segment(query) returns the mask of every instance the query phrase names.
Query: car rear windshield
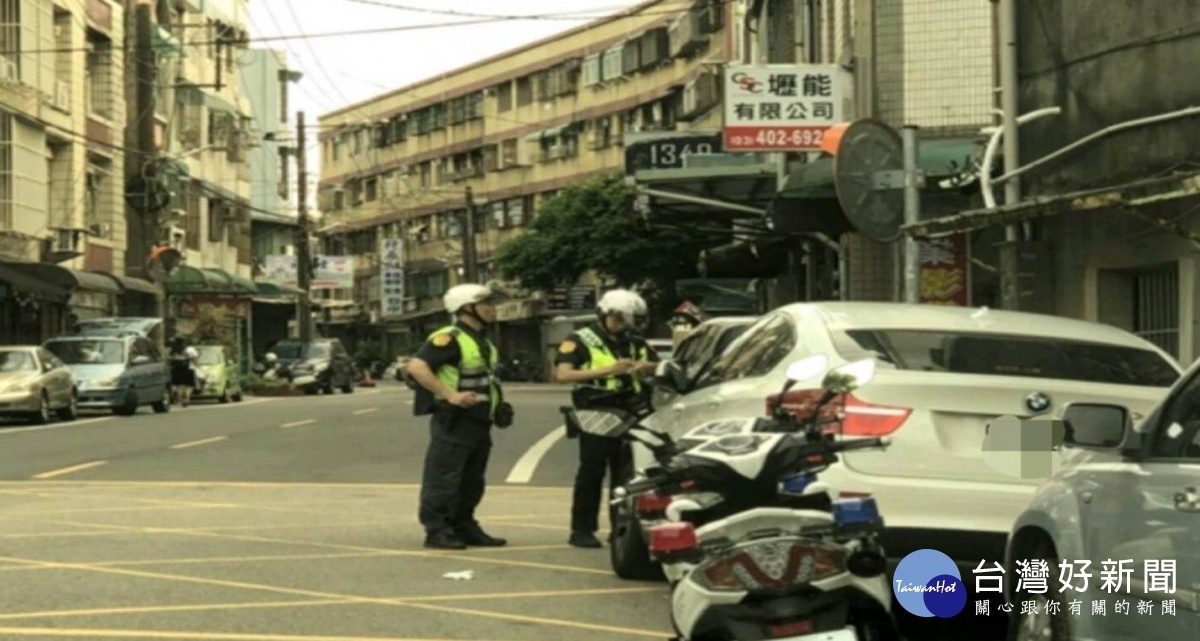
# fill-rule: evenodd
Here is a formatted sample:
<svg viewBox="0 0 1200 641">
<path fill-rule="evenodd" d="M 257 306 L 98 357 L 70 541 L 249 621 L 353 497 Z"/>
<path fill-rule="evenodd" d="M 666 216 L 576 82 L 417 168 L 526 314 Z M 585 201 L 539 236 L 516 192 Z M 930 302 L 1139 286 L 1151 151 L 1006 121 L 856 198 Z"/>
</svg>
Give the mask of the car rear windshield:
<svg viewBox="0 0 1200 641">
<path fill-rule="evenodd" d="M 124 363 L 124 342 L 117 340 L 66 340 L 47 342 L 44 347 L 68 365 L 79 365 L 102 364 L 111 365 Z"/>
<path fill-rule="evenodd" d="M 834 335 L 838 350 L 846 359 L 874 357 L 904 370 L 1075 380 L 1100 383 L 1157 387 L 1169 387 L 1177 380 L 1180 372 L 1167 360 L 1151 350 L 1045 337 L 1014 336 L 983 333 L 960 333 L 914 330 L 855 329 Z"/>
<path fill-rule="evenodd" d="M 281 341 L 275 345 L 272 351 L 276 354 L 277 358 L 285 360 L 315 359 L 330 358 L 330 348 L 328 344 L 322 343 L 304 343 L 289 341 Z"/>
</svg>

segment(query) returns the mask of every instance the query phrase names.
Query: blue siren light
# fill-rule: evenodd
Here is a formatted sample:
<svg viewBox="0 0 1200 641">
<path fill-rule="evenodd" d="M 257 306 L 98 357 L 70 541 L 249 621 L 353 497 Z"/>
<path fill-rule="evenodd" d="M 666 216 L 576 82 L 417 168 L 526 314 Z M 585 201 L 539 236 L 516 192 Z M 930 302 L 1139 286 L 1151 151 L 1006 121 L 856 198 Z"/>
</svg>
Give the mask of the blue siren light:
<svg viewBox="0 0 1200 641">
<path fill-rule="evenodd" d="M 872 497 L 836 499 L 833 504 L 833 510 L 836 523 L 843 526 L 877 522 L 880 518 L 879 512 L 876 500 Z"/>
<path fill-rule="evenodd" d="M 789 494 L 801 494 L 816 478 L 810 474 L 801 474 L 785 479 L 782 483 L 782 492 Z"/>
</svg>

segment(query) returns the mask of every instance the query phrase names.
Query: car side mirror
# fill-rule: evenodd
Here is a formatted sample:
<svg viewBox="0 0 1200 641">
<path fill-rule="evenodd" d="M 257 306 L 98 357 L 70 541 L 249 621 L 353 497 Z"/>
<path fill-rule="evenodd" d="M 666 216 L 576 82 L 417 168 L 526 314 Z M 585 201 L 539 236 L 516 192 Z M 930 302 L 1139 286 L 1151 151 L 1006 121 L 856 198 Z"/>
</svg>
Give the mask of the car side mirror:
<svg viewBox="0 0 1200 641">
<path fill-rule="evenodd" d="M 685 392 L 688 384 L 687 377 L 682 368 L 678 363 L 670 360 L 663 360 L 657 364 L 655 374 L 655 381 L 674 392 L 681 394 Z"/>
<path fill-rule="evenodd" d="M 131 365 L 140 365 L 149 364 L 151 361 L 150 357 L 144 355 L 140 355 L 132 358 L 130 362 Z"/>
<path fill-rule="evenodd" d="M 1121 447 L 1132 428 L 1131 413 L 1126 407 L 1117 405 L 1084 403 L 1073 403 L 1066 406 L 1063 416 L 1065 431 L 1063 439 L 1064 444 L 1088 449 L 1117 449 Z"/>
</svg>

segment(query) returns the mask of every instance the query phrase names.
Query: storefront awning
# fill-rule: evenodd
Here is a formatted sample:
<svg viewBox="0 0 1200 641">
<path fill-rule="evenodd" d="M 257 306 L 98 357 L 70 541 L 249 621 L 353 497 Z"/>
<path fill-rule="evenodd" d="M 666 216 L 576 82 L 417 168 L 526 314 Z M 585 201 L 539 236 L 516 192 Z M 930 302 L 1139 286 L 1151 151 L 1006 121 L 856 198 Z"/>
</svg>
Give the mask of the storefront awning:
<svg viewBox="0 0 1200 641">
<path fill-rule="evenodd" d="M 137 292 L 157 296 L 162 295 L 162 288 L 156 284 L 142 279 L 126 276 L 105 273 L 103 274 L 117 282 L 124 292 Z"/>
<path fill-rule="evenodd" d="M 172 295 L 186 295 L 190 294 L 211 295 L 252 296 L 259 292 L 253 280 L 215 268 L 198 268 L 187 266 L 180 266 L 167 282 L 167 292 Z"/>
<path fill-rule="evenodd" d="M 656 218 L 664 216 L 697 219 L 724 220 L 765 216 L 769 204 L 775 195 L 778 179 L 776 166 L 772 164 L 755 163 L 664 169 L 641 170 L 634 173 L 638 193 L 648 197 Z"/>
<path fill-rule="evenodd" d="M 27 295 L 34 295 L 64 303 L 70 297 L 70 288 L 42 279 L 23 270 L 16 266 L 27 263 L 0 263 L 0 291 L 7 289 Z"/>
<path fill-rule="evenodd" d="M 919 165 L 928 180 L 957 175 L 973 169 L 973 159 L 983 141 L 977 137 L 922 140 L 919 145 Z M 827 156 L 794 168 L 789 174 L 778 195 L 778 199 L 787 200 L 812 199 L 837 199 L 834 177 L 834 157 Z"/>
<path fill-rule="evenodd" d="M 255 281 L 257 292 L 260 296 L 299 296 L 303 294 L 303 291 L 297 288 L 266 281 Z"/>
<path fill-rule="evenodd" d="M 122 294 L 122 288 L 111 278 L 104 274 L 70 269 L 51 263 L 7 263 L 8 266 L 38 280 L 51 283 L 69 291 L 78 289 L 109 294 Z"/>
<path fill-rule="evenodd" d="M 1003 224 L 1011 224 L 1064 213 L 1125 208 L 1131 209 L 1163 202 L 1200 196 L 1200 172 L 1136 181 L 1119 185 L 1032 199 L 1012 205 L 1005 205 L 990 209 L 967 210 L 954 215 L 922 221 L 901 227 L 904 233 L 914 238 L 925 238 L 976 230 Z"/>
</svg>

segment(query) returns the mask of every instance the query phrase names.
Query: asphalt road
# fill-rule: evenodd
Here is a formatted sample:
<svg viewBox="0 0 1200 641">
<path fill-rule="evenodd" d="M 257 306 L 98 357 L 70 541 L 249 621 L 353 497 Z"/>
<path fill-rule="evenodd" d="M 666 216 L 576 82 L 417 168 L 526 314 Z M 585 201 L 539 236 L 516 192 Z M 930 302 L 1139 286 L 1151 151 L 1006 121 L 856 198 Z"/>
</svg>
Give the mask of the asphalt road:
<svg viewBox="0 0 1200 641">
<path fill-rule="evenodd" d="M 427 432 L 426 419 L 412 416 L 411 392 L 389 383 L 348 395 L 249 399 L 236 405 L 198 404 L 157 416 L 147 408 L 131 418 L 87 414 L 78 421 L 34 428 L 0 425 L 0 639 L 173 639 L 259 641 L 398 639 L 666 639 L 671 631 L 665 585 L 617 580 L 608 568 L 606 551 L 580 550 L 566 546 L 570 491 L 577 456 L 573 442 L 562 440 L 558 407 L 568 401 L 565 389 L 512 385 L 508 394 L 519 415 L 515 426 L 495 433 L 488 492 L 481 509 L 485 528 L 510 540 L 509 548 L 446 553 L 423 550 L 415 514 Z M 914 621 L 909 617 L 904 626 L 909 639 L 995 639 L 1002 627 Z M 443 576 L 469 570 L 470 579 Z"/>
</svg>

